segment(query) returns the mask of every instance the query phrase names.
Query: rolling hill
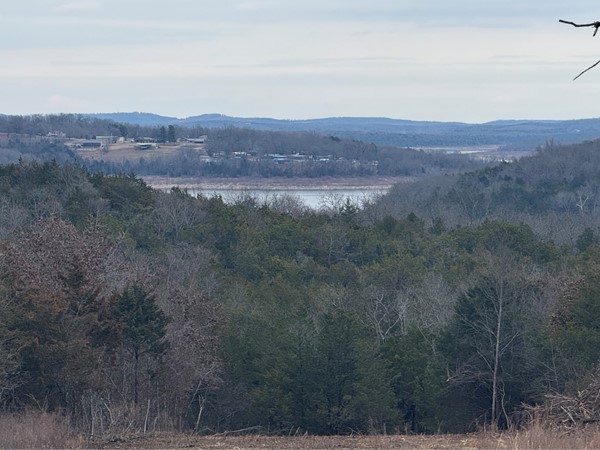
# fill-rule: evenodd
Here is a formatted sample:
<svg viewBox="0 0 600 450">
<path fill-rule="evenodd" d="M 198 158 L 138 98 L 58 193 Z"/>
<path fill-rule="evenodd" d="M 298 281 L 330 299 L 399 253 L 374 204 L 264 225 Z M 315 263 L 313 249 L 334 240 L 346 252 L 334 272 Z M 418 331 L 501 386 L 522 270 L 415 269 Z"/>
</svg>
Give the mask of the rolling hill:
<svg viewBox="0 0 600 450">
<path fill-rule="evenodd" d="M 220 114 L 206 114 L 183 118 L 166 117 L 155 114 L 134 112 L 136 113 L 107 113 L 86 115 L 91 117 L 112 120 L 116 122 L 147 126 L 158 126 L 175 125 L 183 127 L 195 127 L 216 128 L 229 127 L 248 128 L 266 131 L 287 131 L 310 132 L 366 141 L 381 145 L 422 147 L 443 146 L 469 146 L 494 144 L 527 150 L 551 140 L 564 143 L 573 143 L 600 137 L 600 118 L 569 120 L 501 120 L 478 124 L 454 122 L 416 121 L 385 118 L 338 117 L 301 120 L 285 120 L 269 118 L 247 118 L 233 117 Z"/>
</svg>

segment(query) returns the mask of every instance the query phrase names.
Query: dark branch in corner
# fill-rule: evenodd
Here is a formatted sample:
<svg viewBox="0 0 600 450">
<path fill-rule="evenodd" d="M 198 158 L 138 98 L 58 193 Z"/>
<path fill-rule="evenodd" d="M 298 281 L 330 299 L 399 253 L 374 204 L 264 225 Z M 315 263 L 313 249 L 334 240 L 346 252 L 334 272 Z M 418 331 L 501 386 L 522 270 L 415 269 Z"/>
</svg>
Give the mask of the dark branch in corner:
<svg viewBox="0 0 600 450">
<path fill-rule="evenodd" d="M 599 60 L 591 66 L 586 69 L 583 71 L 578 75 L 574 78 L 573 77 L 573 81 L 577 79 L 585 73 L 595 67 L 599 64 L 600 64 L 600 60 Z"/>
<path fill-rule="evenodd" d="M 594 27 L 595 29 L 593 35 L 595 37 L 600 27 L 600 21 L 595 22 L 586 24 L 577 24 L 573 22 L 560 19 L 559 22 L 562 23 L 569 24 L 575 27 Z"/>
<path fill-rule="evenodd" d="M 560 19 L 559 22 L 571 25 L 575 27 L 594 27 L 594 31 L 593 36 L 595 37 L 600 27 L 600 21 L 597 21 L 592 23 L 582 24 L 578 24 L 571 21 L 568 21 Z M 577 75 L 573 80 L 574 81 L 588 71 L 600 64 L 600 60 L 595 63 Z"/>
</svg>

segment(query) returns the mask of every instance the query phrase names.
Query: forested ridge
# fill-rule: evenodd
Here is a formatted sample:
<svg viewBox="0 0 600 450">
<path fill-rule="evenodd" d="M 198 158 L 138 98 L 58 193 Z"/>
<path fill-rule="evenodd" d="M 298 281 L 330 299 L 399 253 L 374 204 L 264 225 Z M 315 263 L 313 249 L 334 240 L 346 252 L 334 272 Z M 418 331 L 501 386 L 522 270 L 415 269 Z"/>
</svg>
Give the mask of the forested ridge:
<svg viewBox="0 0 600 450">
<path fill-rule="evenodd" d="M 525 149 L 542 144 L 551 138 L 566 143 L 580 142 L 585 139 L 593 139 L 598 136 L 599 126 L 599 119 L 557 120 L 499 120 L 480 124 L 455 122 L 416 121 L 376 117 L 337 117 L 303 120 L 281 120 L 269 118 L 250 118 L 232 117 L 219 114 L 207 114 L 180 119 L 145 113 L 109 113 L 107 114 L 90 114 L 83 117 L 108 119 L 118 122 L 141 125 L 173 125 L 185 127 L 225 128 L 229 127 L 244 128 L 266 131 L 313 132 L 324 135 L 334 135 L 349 139 L 355 139 L 383 146 L 405 147 L 438 146 L 466 146 L 496 144 Z"/>
<path fill-rule="evenodd" d="M 158 192 L 133 175 L 109 176 L 60 162 L 23 162 L 0 166 L 0 406 L 7 412 L 39 407 L 69 416 L 74 425 L 88 434 L 117 433 L 121 430 L 160 430 L 176 428 L 208 433 L 247 429 L 269 433 L 349 434 L 354 433 L 467 431 L 486 425 L 501 428 L 524 423 L 524 405 L 542 404 L 548 393 L 572 394 L 585 387 L 596 370 L 600 356 L 599 293 L 600 244 L 596 203 L 600 142 L 565 147 L 549 145 L 530 158 L 461 175 L 445 176 L 394 188 L 388 196 L 361 206 L 342 199 L 321 211 L 308 210 L 291 197 L 276 197 L 264 204 L 246 195 L 229 204 L 219 198 L 191 197 L 184 191 Z M 540 225 L 551 220 L 563 228 L 548 230 Z"/>
<path fill-rule="evenodd" d="M 477 169 L 485 164 L 481 161 L 475 160 L 464 155 L 439 152 L 428 152 L 409 148 L 381 147 L 361 141 L 344 139 L 331 135 L 327 136 L 305 132 L 274 132 L 231 127 L 205 130 L 208 136 L 206 149 L 212 160 L 207 163 L 202 156 L 192 151 L 183 151 L 169 157 L 145 159 L 136 164 L 128 164 L 126 168 L 142 175 L 197 176 L 208 177 L 214 176 L 267 178 L 276 177 L 297 177 L 318 178 L 328 176 L 339 177 L 388 176 L 420 176 Z M 119 171 L 124 165 L 104 164 L 92 164 L 91 169 Z"/>
<path fill-rule="evenodd" d="M 413 184 L 397 185 L 370 212 L 380 217 L 386 214 L 401 216 L 413 212 L 429 222 L 441 219 L 447 224 L 458 225 L 474 225 L 486 220 L 495 219 L 527 224 L 533 228 L 538 235 L 557 242 L 575 245 L 578 238 L 584 230 L 597 233 L 600 214 L 600 164 L 598 141 L 586 141 L 576 145 L 562 146 L 551 142 L 540 148 L 531 157 L 523 158 L 514 164 L 502 163 L 479 170 L 451 176 L 441 176 Z"/>
<path fill-rule="evenodd" d="M 254 177 L 258 178 L 295 177 L 317 178 L 327 176 L 340 177 L 391 176 L 421 176 L 439 173 L 450 173 L 483 167 L 484 163 L 463 155 L 375 145 L 361 141 L 303 131 L 264 131 L 237 127 L 205 128 L 198 126 L 146 126 L 120 123 L 80 115 L 62 114 L 60 115 L 0 116 L 0 163 L 14 163 L 20 159 L 65 162 L 70 161 L 85 165 L 93 172 L 113 173 L 132 172 L 140 176 L 153 175 L 176 177 Z M 151 149 L 137 152 L 136 158 L 112 158 L 107 155 L 111 152 L 110 144 L 103 148 L 107 158 L 88 160 L 84 152 L 77 152 L 72 139 L 93 139 L 97 136 L 110 136 L 127 140 L 155 140 L 159 145 L 180 143 L 168 155 L 158 154 Z M 206 144 L 201 152 L 191 141 L 202 136 L 206 138 Z"/>
</svg>

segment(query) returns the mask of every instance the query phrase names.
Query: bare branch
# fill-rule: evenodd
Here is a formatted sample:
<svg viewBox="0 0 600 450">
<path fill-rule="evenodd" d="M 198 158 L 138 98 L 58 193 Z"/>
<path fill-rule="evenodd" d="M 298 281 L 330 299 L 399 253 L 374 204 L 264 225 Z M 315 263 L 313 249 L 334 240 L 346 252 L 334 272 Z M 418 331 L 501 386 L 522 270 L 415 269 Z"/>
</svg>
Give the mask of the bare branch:
<svg viewBox="0 0 600 450">
<path fill-rule="evenodd" d="M 594 27 L 594 31 L 593 36 L 595 37 L 600 27 L 600 21 L 597 21 L 592 23 L 582 24 L 578 24 L 571 21 L 568 21 L 560 19 L 559 22 L 571 25 L 575 27 Z M 589 67 L 577 75 L 573 80 L 574 81 L 588 71 L 600 64 L 600 60 L 594 64 Z"/>
<path fill-rule="evenodd" d="M 600 64 L 600 60 L 598 60 L 598 61 L 586 69 L 576 76 L 573 80 L 574 81 L 584 74 L 585 73 L 595 67 L 599 64 Z"/>
<path fill-rule="evenodd" d="M 577 24 L 571 21 L 567 21 L 560 19 L 559 22 L 562 23 L 569 24 L 575 27 L 594 27 L 595 29 L 593 35 L 595 37 L 600 27 L 600 21 L 595 22 L 586 24 Z"/>
</svg>

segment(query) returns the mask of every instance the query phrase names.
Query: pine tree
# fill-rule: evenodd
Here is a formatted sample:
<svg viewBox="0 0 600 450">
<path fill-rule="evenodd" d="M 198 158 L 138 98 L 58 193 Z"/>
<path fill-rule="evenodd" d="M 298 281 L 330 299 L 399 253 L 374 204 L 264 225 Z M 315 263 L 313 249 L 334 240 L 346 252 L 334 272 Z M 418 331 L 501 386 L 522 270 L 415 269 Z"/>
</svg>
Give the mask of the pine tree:
<svg viewBox="0 0 600 450">
<path fill-rule="evenodd" d="M 174 125 L 170 125 L 168 126 L 167 137 L 167 141 L 170 142 L 176 142 L 177 138 L 176 137 L 176 130 Z"/>
<path fill-rule="evenodd" d="M 122 332 L 124 347 L 132 356 L 134 365 L 133 372 L 133 386 L 134 404 L 138 402 L 139 364 L 141 356 L 148 355 L 154 358 L 158 358 L 165 353 L 169 346 L 166 336 L 166 327 L 170 319 L 163 313 L 157 305 L 154 298 L 139 286 L 133 286 L 120 295 L 113 311 L 115 318 L 122 322 L 124 327 Z"/>
</svg>

